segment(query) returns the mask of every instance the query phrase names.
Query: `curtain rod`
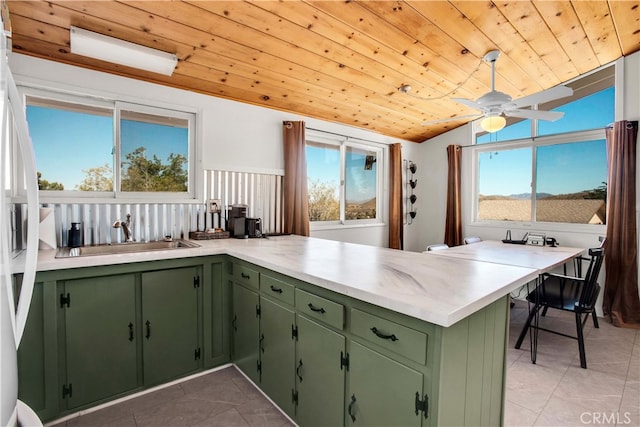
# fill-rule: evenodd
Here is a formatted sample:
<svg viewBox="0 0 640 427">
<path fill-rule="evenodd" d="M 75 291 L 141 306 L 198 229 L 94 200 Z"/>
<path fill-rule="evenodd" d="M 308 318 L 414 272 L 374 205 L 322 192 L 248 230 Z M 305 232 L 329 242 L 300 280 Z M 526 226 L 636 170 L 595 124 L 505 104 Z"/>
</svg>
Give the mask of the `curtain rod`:
<svg viewBox="0 0 640 427">
<path fill-rule="evenodd" d="M 627 121 L 626 126 L 627 129 L 629 129 L 633 127 L 637 127 L 638 125 L 638 120 L 630 120 L 632 121 Z M 612 123 L 607 126 L 605 127 L 609 129 L 613 128 L 615 123 Z"/>
<path fill-rule="evenodd" d="M 356 137 L 352 137 L 345 135 L 333 132 L 318 129 L 305 126 L 305 129 L 322 133 L 328 134 L 345 138 L 348 140 L 350 139 L 362 141 L 385 146 L 388 145 L 383 143 L 369 140 L 362 138 Z"/>
</svg>

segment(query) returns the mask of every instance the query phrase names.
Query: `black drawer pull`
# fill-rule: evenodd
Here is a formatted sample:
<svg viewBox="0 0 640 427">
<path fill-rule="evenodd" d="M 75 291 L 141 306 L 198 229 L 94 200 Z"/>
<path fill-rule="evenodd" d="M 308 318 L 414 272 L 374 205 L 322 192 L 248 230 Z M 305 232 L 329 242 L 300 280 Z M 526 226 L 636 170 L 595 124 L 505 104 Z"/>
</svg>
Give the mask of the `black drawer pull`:
<svg viewBox="0 0 640 427">
<path fill-rule="evenodd" d="M 250 275 L 248 274 L 244 274 L 246 273 L 242 272 L 241 275 L 242 278 L 246 279 L 250 279 Z"/>
<path fill-rule="evenodd" d="M 296 374 L 298 377 L 300 382 L 304 381 L 303 380 L 303 378 L 300 373 L 300 369 L 302 368 L 303 364 L 302 360 L 300 358 L 299 363 L 296 369 Z"/>
<path fill-rule="evenodd" d="M 308 306 L 310 309 L 311 310 L 315 312 L 319 312 L 319 313 L 323 314 L 326 312 L 324 308 L 320 307 L 321 308 L 317 308 L 311 303 L 309 303 Z"/>
<path fill-rule="evenodd" d="M 270 289 L 274 292 L 282 294 L 282 292 L 283 292 L 281 288 L 275 287 L 273 284 L 272 286 L 271 284 Z"/>
<path fill-rule="evenodd" d="M 150 325 L 151 325 L 149 321 L 147 320 L 145 324 L 146 326 L 146 333 L 145 337 L 148 339 L 150 338 L 151 334 L 151 329 Z"/>
<path fill-rule="evenodd" d="M 129 341 L 133 341 L 134 339 L 134 334 L 133 327 L 134 325 L 130 322 L 128 326 L 129 330 Z"/>
<path fill-rule="evenodd" d="M 372 327 L 371 330 L 376 336 L 382 339 L 390 340 L 394 342 L 398 340 L 400 339 L 396 337 L 395 334 L 387 335 L 383 334 L 378 331 L 376 327 Z"/>
<path fill-rule="evenodd" d="M 353 422 L 357 421 L 356 420 L 356 418 L 354 414 L 353 413 L 353 407 L 356 402 L 355 394 L 353 394 L 351 398 L 351 401 L 349 405 L 348 406 L 348 413 Z"/>
</svg>

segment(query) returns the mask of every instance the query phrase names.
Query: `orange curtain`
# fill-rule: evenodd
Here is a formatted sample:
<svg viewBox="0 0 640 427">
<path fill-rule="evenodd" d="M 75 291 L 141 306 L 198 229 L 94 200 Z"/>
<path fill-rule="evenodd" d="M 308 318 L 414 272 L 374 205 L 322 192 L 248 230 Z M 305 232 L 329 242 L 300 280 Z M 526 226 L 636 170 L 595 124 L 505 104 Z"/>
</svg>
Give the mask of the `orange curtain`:
<svg viewBox="0 0 640 427">
<path fill-rule="evenodd" d="M 458 145 L 450 145 L 447 147 L 448 169 L 448 183 L 446 209 L 446 218 L 444 243 L 450 246 L 457 246 L 463 244 L 462 228 L 461 205 L 461 147 Z"/>
<path fill-rule="evenodd" d="M 403 199 L 402 154 L 401 149 L 402 147 L 400 143 L 390 145 L 390 189 L 389 193 L 390 197 L 389 202 L 389 248 L 396 249 L 403 249 Z"/>
<path fill-rule="evenodd" d="M 603 312 L 610 317 L 614 326 L 640 328 L 640 300 L 638 292 L 638 273 L 636 215 L 636 148 L 638 132 L 638 122 L 619 121 L 606 130 L 606 135 L 608 162 L 608 205 L 605 253 L 606 278 L 603 297 Z"/>
<path fill-rule="evenodd" d="M 283 194 L 283 232 L 305 236 L 309 236 L 308 192 L 307 183 L 306 147 L 305 128 L 305 123 L 301 121 L 283 121 L 283 130 L 284 160 Z"/>
</svg>

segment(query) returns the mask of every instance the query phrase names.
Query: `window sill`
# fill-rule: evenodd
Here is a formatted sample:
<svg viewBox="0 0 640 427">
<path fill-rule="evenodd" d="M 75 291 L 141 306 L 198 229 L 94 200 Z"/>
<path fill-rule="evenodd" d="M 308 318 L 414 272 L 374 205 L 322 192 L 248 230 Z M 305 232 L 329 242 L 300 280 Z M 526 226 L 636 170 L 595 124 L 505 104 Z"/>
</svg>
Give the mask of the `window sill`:
<svg viewBox="0 0 640 427">
<path fill-rule="evenodd" d="M 383 227 L 387 225 L 386 223 L 382 222 L 361 222 L 359 223 L 350 223 L 342 224 L 338 223 L 324 224 L 318 224 L 310 223 L 310 231 L 318 231 L 339 230 L 361 228 L 370 228 Z"/>
</svg>

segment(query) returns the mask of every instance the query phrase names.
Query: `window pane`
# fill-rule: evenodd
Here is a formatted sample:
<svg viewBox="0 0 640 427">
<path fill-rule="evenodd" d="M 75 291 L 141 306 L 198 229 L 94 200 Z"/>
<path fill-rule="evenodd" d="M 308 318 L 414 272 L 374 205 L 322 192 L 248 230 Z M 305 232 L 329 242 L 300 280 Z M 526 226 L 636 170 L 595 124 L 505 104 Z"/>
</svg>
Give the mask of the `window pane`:
<svg viewBox="0 0 640 427">
<path fill-rule="evenodd" d="M 536 221 L 590 224 L 605 224 L 607 167 L 606 162 L 606 149 L 605 140 L 590 141 L 551 145 L 538 147 L 536 155 L 537 171 L 537 186 Z"/>
<path fill-rule="evenodd" d="M 159 116 L 129 111 L 122 111 L 120 123 L 121 127 L 121 165 L 122 169 L 121 188 L 123 192 L 131 191 L 144 192 L 188 192 L 189 120 Z"/>
<path fill-rule="evenodd" d="M 309 217 L 310 221 L 340 221 L 339 185 L 340 181 L 340 152 L 338 146 L 313 142 L 313 143 L 308 142 L 306 148 L 308 185 L 309 197 Z"/>
<path fill-rule="evenodd" d="M 539 135 L 547 135 L 570 132 L 603 128 L 614 122 L 614 101 L 615 93 L 614 86 L 584 97 L 556 108 L 552 111 L 562 111 L 566 113 L 562 118 L 554 122 L 544 121 L 538 121 Z"/>
<path fill-rule="evenodd" d="M 113 161 L 112 149 L 113 145 L 113 122 L 111 110 L 32 98 L 27 98 L 26 112 L 30 135 L 33 143 L 38 173 L 38 181 L 40 190 L 112 191 L 113 187 L 112 169 Z"/>
<path fill-rule="evenodd" d="M 362 219 L 376 219 L 377 173 L 377 157 L 376 153 L 363 150 L 351 147 L 346 147 L 345 172 L 345 192 L 346 196 L 345 217 L 346 220 Z"/>
<path fill-rule="evenodd" d="M 531 178 L 532 152 L 531 148 L 520 148 L 518 149 L 502 150 L 478 153 L 478 220 L 531 221 Z"/>
</svg>

